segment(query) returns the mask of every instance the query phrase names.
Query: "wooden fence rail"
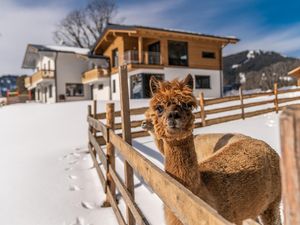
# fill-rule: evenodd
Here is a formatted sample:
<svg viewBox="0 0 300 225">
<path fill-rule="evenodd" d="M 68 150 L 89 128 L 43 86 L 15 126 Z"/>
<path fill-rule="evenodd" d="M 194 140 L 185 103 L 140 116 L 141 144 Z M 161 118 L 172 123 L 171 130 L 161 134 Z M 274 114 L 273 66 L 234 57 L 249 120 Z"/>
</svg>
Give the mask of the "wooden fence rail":
<svg viewBox="0 0 300 225">
<path fill-rule="evenodd" d="M 300 101 L 300 88 L 284 90 L 277 90 L 277 83 L 274 86 L 274 91 L 264 92 L 265 93 L 244 94 L 242 89 L 239 90 L 239 95 L 213 99 L 205 99 L 203 93 L 200 93 L 199 100 L 199 111 L 195 112 L 195 118 L 201 120 L 195 122 L 195 127 L 197 128 L 232 121 L 260 115 L 271 112 L 277 112 L 283 109 L 285 105 L 294 101 Z M 132 118 L 129 119 L 131 128 L 138 128 L 131 132 L 131 138 L 135 138 L 147 136 L 149 135 L 149 133 L 139 129 L 143 120 L 142 118 L 136 119 Z M 136 108 L 127 110 L 131 116 L 138 116 L 142 117 L 148 107 L 143 107 L 141 108 Z M 97 113 L 95 119 L 102 120 L 106 118 L 106 113 Z M 122 123 L 115 123 L 114 128 L 117 132 L 122 129 Z M 116 111 L 114 114 L 114 118 L 116 119 L 121 116 L 121 111 Z M 288 93 L 292 93 L 299 96 L 287 97 L 283 95 Z M 229 106 L 221 104 L 233 102 Z M 263 109 L 256 109 L 253 107 L 266 107 Z M 266 97 L 262 99 L 256 99 L 260 97 Z M 249 111 L 253 109 L 256 111 Z M 225 113 L 227 115 L 220 115 Z M 106 144 L 103 141 L 102 144 Z"/>
</svg>

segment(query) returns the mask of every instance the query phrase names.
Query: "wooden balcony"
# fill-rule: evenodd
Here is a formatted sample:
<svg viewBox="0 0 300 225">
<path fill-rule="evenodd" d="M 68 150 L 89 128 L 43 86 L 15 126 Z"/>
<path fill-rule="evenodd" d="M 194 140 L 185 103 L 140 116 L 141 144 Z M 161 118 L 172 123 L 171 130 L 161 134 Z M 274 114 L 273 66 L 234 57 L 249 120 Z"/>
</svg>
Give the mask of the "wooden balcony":
<svg viewBox="0 0 300 225">
<path fill-rule="evenodd" d="M 90 70 L 83 73 L 82 76 L 82 82 L 83 84 L 90 83 L 96 81 L 100 78 L 103 77 L 107 77 L 108 75 L 108 71 L 104 69 L 100 68 L 96 68 L 91 70 Z"/>
<path fill-rule="evenodd" d="M 36 72 L 31 76 L 25 78 L 25 87 L 27 88 L 31 88 L 29 87 L 35 86 L 39 83 L 46 81 L 48 81 L 54 79 L 54 71 L 44 70 L 40 70 Z"/>
<path fill-rule="evenodd" d="M 25 78 L 25 87 L 28 88 L 31 86 L 32 82 L 31 81 L 31 77 L 29 76 Z"/>
<path fill-rule="evenodd" d="M 161 55 L 160 52 L 154 52 L 146 51 L 142 52 L 141 57 L 143 58 L 139 59 L 139 54 L 137 50 L 129 50 L 124 52 L 124 62 L 128 64 L 135 64 L 154 65 L 162 65 Z"/>
</svg>

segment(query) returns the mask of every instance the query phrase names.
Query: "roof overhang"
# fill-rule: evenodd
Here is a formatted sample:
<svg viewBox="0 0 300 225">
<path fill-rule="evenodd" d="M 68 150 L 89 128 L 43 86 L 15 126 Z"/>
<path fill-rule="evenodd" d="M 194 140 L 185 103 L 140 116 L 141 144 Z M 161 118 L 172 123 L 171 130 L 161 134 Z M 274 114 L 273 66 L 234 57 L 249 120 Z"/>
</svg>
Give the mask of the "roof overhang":
<svg viewBox="0 0 300 225">
<path fill-rule="evenodd" d="M 40 52 L 43 52 L 44 55 L 51 57 L 55 51 L 54 51 L 47 49 L 41 49 L 40 46 L 36 45 L 28 44 L 26 50 L 22 65 L 22 68 L 25 69 L 32 69 L 36 68 L 38 62 L 40 58 Z"/>
<path fill-rule="evenodd" d="M 91 53 L 95 54 L 98 49 L 102 46 L 111 43 L 118 34 L 127 34 L 130 36 L 143 36 L 148 37 L 152 36 L 157 38 L 161 36 L 168 37 L 185 37 L 210 41 L 213 41 L 221 43 L 223 47 L 229 44 L 235 44 L 240 41 L 238 38 L 230 36 L 226 37 L 224 36 L 220 36 L 204 34 L 177 30 L 150 27 L 130 25 L 108 24 L 101 35 L 92 48 Z"/>
<path fill-rule="evenodd" d="M 300 78 L 300 67 L 298 67 L 288 72 L 288 75 L 298 78 Z"/>
</svg>

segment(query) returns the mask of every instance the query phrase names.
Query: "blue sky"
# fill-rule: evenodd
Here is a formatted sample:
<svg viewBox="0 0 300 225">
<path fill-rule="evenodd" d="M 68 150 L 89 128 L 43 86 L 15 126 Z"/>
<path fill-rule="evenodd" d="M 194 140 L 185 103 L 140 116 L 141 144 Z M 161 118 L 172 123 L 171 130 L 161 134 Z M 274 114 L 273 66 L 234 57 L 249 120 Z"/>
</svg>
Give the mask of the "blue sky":
<svg viewBox="0 0 300 225">
<path fill-rule="evenodd" d="M 118 13 L 114 21 L 121 21 L 127 24 L 135 24 L 180 29 L 210 34 L 235 36 L 241 39 L 239 44 L 226 47 L 224 51 L 225 55 L 247 49 L 252 49 L 273 50 L 289 56 L 300 57 L 300 17 L 299 13 L 300 5 L 300 1 L 284 1 L 274 0 L 272 1 L 254 0 L 161 0 L 143 1 L 145 0 L 116 0 L 118 7 Z M 87 0 L 50 0 L 46 1 L 34 0 L 1 0 L 0 17 L 0 74 L 7 73 L 22 73 L 26 72 L 20 68 L 27 43 L 53 44 L 53 33 L 55 26 L 70 10 L 81 7 L 85 4 Z"/>
</svg>

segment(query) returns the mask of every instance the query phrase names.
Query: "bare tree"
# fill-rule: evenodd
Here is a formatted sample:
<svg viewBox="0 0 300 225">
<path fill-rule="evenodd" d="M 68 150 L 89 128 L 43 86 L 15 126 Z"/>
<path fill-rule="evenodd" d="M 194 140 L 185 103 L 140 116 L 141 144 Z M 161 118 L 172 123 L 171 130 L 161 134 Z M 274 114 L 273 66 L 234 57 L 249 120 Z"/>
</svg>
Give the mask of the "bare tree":
<svg viewBox="0 0 300 225">
<path fill-rule="evenodd" d="M 80 47 L 91 47 L 96 41 L 99 37 L 103 31 L 107 23 L 110 22 L 113 17 L 116 13 L 116 5 L 114 0 L 90 0 L 87 6 L 83 9 L 71 11 L 65 18 L 60 21 L 54 34 L 54 38 L 55 42 L 69 46 Z"/>
</svg>

